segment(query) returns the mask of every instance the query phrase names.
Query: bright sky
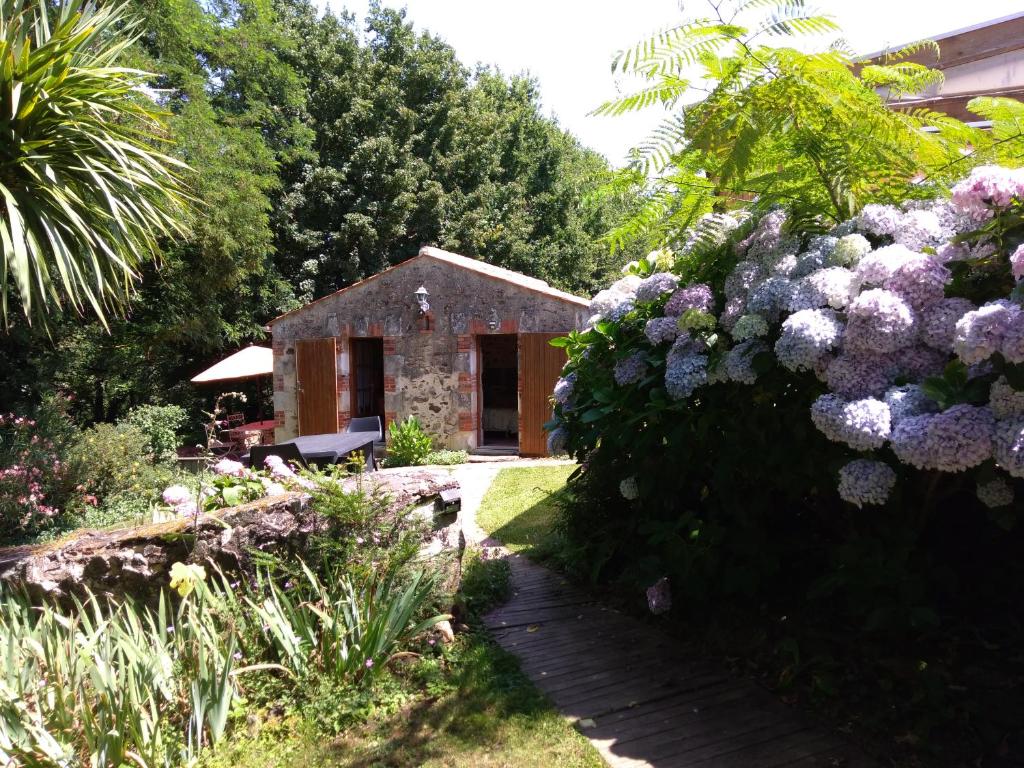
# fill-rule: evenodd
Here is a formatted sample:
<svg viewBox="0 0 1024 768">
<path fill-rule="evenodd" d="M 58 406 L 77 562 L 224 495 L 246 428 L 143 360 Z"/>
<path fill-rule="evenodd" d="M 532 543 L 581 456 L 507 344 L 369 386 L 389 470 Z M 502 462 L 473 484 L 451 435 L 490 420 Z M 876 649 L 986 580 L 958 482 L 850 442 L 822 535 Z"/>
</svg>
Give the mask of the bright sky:
<svg viewBox="0 0 1024 768">
<path fill-rule="evenodd" d="M 408 18 L 420 29 L 426 29 L 448 41 L 466 65 L 491 64 L 510 74 L 527 73 L 539 81 L 544 109 L 587 145 L 602 153 L 615 164 L 657 124 L 661 115 L 656 108 L 645 113 L 612 118 L 588 115 L 596 106 L 616 95 L 616 84 L 609 67 L 615 52 L 661 28 L 675 24 L 687 16 L 705 15 L 707 0 L 512 0 L 381 0 L 385 6 L 407 9 Z M 939 34 L 1021 11 L 1021 0 L 817 0 L 816 7 L 835 18 L 853 49 L 865 53 Z M 370 0 L 325 0 L 335 10 L 344 6 L 362 20 Z"/>
</svg>

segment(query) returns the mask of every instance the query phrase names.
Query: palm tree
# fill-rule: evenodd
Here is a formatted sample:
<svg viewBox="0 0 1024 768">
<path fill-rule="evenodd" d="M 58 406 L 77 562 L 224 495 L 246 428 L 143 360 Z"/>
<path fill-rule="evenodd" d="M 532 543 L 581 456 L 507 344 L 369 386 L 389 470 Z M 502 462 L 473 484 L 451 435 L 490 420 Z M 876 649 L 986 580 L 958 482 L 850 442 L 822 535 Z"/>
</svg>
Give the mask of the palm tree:
<svg viewBox="0 0 1024 768">
<path fill-rule="evenodd" d="M 67 306 L 80 313 L 89 307 L 102 319 L 110 312 L 122 312 L 133 291 L 140 263 L 156 257 L 160 238 L 182 234 L 189 201 L 180 176 L 188 167 L 153 148 L 166 140 L 162 116 L 145 85 L 150 74 L 117 65 L 120 58 L 137 37 L 136 24 L 118 3 L 97 6 L 92 0 L 0 0 L 0 290 L 0 318 L 9 323 L 9 299 L 19 301 L 28 320 L 46 324 L 48 315 Z"/>
</svg>

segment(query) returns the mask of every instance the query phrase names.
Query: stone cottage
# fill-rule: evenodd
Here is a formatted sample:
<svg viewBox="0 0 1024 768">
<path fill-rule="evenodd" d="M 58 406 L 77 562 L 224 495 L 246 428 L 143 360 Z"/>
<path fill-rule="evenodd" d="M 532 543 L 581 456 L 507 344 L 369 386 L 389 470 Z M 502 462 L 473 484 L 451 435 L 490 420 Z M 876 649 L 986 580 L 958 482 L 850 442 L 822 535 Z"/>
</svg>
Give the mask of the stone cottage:
<svg viewBox="0 0 1024 768">
<path fill-rule="evenodd" d="M 380 416 L 385 424 L 414 415 L 438 444 L 455 449 L 487 449 L 531 455 L 545 454 L 544 423 L 551 417 L 550 393 L 565 361 L 564 351 L 550 346 L 548 340 L 584 326 L 589 301 L 553 288 L 543 281 L 429 246 L 409 260 L 275 319 L 269 325 L 273 338 L 276 440 L 344 430 L 352 417 Z"/>
</svg>

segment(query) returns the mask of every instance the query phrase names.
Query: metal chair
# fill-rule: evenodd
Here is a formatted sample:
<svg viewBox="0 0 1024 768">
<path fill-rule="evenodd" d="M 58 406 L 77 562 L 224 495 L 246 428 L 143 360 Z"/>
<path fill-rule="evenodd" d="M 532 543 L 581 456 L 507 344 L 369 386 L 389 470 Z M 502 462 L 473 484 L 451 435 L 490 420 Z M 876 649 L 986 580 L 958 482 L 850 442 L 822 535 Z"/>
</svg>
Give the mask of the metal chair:
<svg viewBox="0 0 1024 768">
<path fill-rule="evenodd" d="M 383 440 L 383 430 L 381 418 L 378 416 L 370 417 L 359 417 L 351 419 L 345 432 L 376 432 L 377 436 L 374 440 L 379 441 Z"/>
<path fill-rule="evenodd" d="M 276 445 L 254 446 L 249 451 L 249 466 L 256 470 L 264 469 L 266 456 L 275 455 L 281 457 L 285 462 L 297 464 L 303 468 L 308 470 L 308 464 L 296 445 L 289 443 L 285 443 Z"/>
<path fill-rule="evenodd" d="M 213 425 L 205 423 L 204 427 L 206 434 L 208 450 L 215 455 L 222 455 L 230 452 L 236 449 L 235 444 L 229 441 L 225 441 L 221 439 Z"/>
</svg>

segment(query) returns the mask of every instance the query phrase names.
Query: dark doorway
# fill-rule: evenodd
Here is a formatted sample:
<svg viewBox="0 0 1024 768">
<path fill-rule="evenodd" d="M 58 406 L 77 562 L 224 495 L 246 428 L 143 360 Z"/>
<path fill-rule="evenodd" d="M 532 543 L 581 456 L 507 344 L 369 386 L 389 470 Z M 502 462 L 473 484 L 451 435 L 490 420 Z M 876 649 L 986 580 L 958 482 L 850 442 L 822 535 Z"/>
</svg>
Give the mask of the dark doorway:
<svg viewBox="0 0 1024 768">
<path fill-rule="evenodd" d="M 479 336 L 481 396 L 481 444 L 487 446 L 518 447 L 518 345 L 516 335 L 510 334 Z"/>
<path fill-rule="evenodd" d="M 351 367 L 352 374 L 351 391 L 352 395 L 351 414 L 353 418 L 376 416 L 380 418 L 383 425 L 385 410 L 384 405 L 385 399 L 383 357 L 383 340 L 379 338 L 351 338 Z"/>
</svg>

